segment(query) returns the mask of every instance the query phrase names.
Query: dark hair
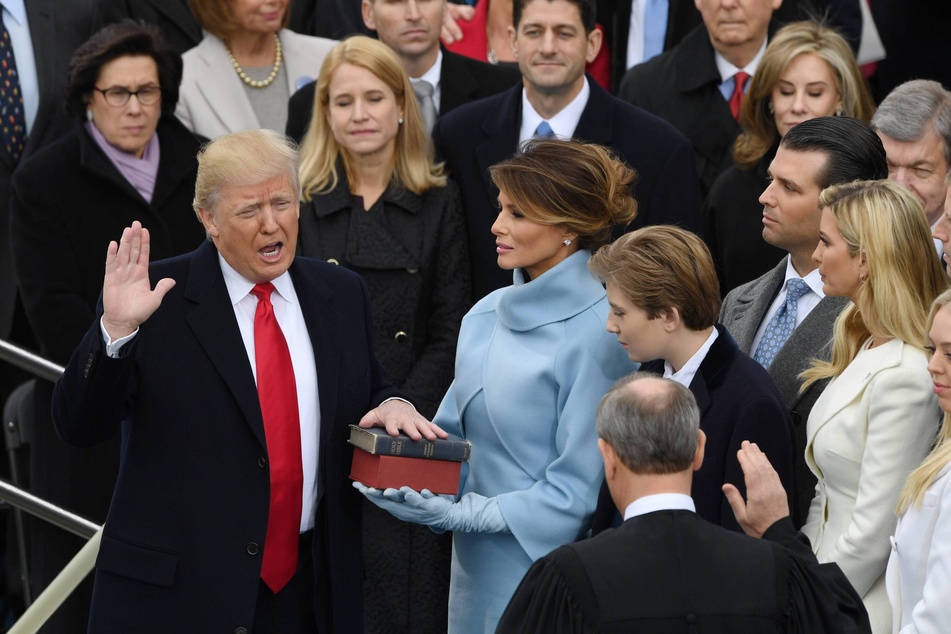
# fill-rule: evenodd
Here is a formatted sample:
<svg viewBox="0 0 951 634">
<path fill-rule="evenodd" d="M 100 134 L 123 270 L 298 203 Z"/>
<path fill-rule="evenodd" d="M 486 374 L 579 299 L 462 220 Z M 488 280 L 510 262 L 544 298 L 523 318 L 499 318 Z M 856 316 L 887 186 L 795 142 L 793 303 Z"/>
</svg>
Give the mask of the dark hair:
<svg viewBox="0 0 951 634">
<path fill-rule="evenodd" d="M 127 19 L 120 22 L 106 26 L 77 48 L 72 57 L 68 74 L 66 96 L 66 109 L 71 115 L 84 116 L 89 96 L 96 86 L 102 67 L 113 60 L 123 57 L 151 56 L 157 67 L 162 98 L 161 109 L 163 115 L 172 115 L 178 102 L 183 64 L 181 56 L 173 49 L 164 44 L 160 30 L 155 26 Z"/>
<path fill-rule="evenodd" d="M 879 180 L 888 178 L 888 171 L 885 150 L 879 136 L 865 123 L 852 117 L 819 117 L 797 124 L 781 139 L 780 146 L 788 150 L 803 152 L 811 151 L 823 153 L 827 158 L 825 167 L 817 177 L 817 184 L 823 189 L 831 185 L 850 182 L 856 180 Z"/>
<path fill-rule="evenodd" d="M 626 227 L 637 214 L 637 203 L 631 190 L 638 173 L 618 159 L 611 150 L 596 144 L 576 141 L 533 139 L 525 143 L 515 155 L 489 168 L 490 176 L 495 185 L 508 196 L 527 219 L 538 224 L 563 227 L 577 236 L 578 246 L 584 249 L 595 249 L 609 242 L 614 226 Z"/>
<path fill-rule="evenodd" d="M 577 6 L 585 33 L 589 34 L 594 30 L 596 23 L 597 6 L 595 0 L 566 0 Z M 544 1 L 551 2 L 554 0 L 513 0 L 513 27 L 517 30 L 525 7 L 529 2 L 536 1 Z"/>
</svg>

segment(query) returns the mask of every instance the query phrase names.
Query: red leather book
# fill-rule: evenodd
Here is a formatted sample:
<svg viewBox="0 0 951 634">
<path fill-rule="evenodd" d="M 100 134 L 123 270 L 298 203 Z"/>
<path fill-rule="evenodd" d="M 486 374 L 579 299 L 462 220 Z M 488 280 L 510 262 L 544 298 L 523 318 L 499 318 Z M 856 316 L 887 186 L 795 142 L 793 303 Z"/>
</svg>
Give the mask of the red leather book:
<svg viewBox="0 0 951 634">
<path fill-rule="evenodd" d="M 458 494 L 460 477 L 462 462 L 427 458 L 417 458 L 395 455 L 386 455 L 372 454 L 355 447 L 354 451 L 350 478 L 377 489 L 396 488 L 407 486 L 419 491 L 425 488 L 436 494 Z"/>
</svg>

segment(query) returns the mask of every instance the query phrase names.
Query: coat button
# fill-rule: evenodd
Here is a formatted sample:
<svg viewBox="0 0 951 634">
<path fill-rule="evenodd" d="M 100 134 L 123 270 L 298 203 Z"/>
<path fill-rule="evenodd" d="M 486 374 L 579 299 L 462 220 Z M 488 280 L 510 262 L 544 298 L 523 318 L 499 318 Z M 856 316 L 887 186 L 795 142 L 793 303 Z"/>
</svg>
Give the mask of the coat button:
<svg viewBox="0 0 951 634">
<path fill-rule="evenodd" d="M 330 264 L 337 265 L 339 265 L 339 261 L 338 260 L 334 258 L 331 258 L 327 260 Z"/>
<path fill-rule="evenodd" d="M 398 331 L 394 336 L 394 341 L 399 344 L 405 342 L 409 335 L 404 331 Z"/>
<path fill-rule="evenodd" d="M 410 268 L 406 269 L 409 274 L 414 274 L 418 273 L 418 268 Z"/>
<path fill-rule="evenodd" d="M 267 464 L 266 459 L 264 456 L 259 456 L 258 460 L 257 462 L 259 467 L 264 468 L 265 468 Z"/>
<path fill-rule="evenodd" d="M 247 550 L 248 554 L 254 556 L 259 553 L 259 545 L 253 542 L 249 542 L 247 546 Z"/>
<path fill-rule="evenodd" d="M 248 634 L 248 630 L 243 627 L 239 627 L 235 629 L 235 634 Z"/>
</svg>

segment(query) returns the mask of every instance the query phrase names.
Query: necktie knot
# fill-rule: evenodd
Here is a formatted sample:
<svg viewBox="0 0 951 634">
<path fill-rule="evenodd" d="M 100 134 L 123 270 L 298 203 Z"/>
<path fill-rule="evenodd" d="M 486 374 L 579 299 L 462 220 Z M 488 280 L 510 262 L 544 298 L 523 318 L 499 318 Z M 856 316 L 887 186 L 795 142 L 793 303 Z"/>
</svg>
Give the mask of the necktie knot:
<svg viewBox="0 0 951 634">
<path fill-rule="evenodd" d="M 787 283 L 787 294 L 786 301 L 787 303 L 796 302 L 811 290 L 807 284 L 800 278 L 791 278 Z"/>
<path fill-rule="evenodd" d="M 270 295 L 275 289 L 274 285 L 270 282 L 265 282 L 254 286 L 250 292 L 257 297 L 259 301 L 263 301 L 270 302 Z"/>
<path fill-rule="evenodd" d="M 555 134 L 549 123 L 546 121 L 542 121 L 537 127 L 534 134 L 535 138 L 547 139 L 555 138 Z"/>
<path fill-rule="evenodd" d="M 800 278 L 792 278 L 787 281 L 785 300 L 768 323 L 754 353 L 753 358 L 767 369 L 771 366 L 775 358 L 795 329 L 798 311 L 798 300 L 812 289 Z"/>
<path fill-rule="evenodd" d="M 412 84 L 414 92 L 419 98 L 430 97 L 433 95 L 434 89 L 433 85 L 424 80 L 413 81 Z"/>
<path fill-rule="evenodd" d="M 749 74 L 743 71 L 738 71 L 734 76 L 734 87 L 729 102 L 729 106 L 734 119 L 739 119 L 741 106 L 744 96 L 744 91 L 747 83 L 750 78 Z"/>
</svg>

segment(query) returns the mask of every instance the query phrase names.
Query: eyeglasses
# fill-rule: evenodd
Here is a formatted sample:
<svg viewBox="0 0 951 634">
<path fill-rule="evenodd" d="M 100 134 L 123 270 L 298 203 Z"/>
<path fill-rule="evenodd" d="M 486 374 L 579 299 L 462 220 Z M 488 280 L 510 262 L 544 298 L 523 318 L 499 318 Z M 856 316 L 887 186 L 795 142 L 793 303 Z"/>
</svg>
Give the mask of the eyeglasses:
<svg viewBox="0 0 951 634">
<path fill-rule="evenodd" d="M 109 105 L 119 107 L 127 104 L 131 96 L 135 96 L 141 105 L 152 105 L 158 102 L 161 96 L 161 87 L 153 85 L 147 85 L 140 88 L 136 91 L 131 91 L 122 87 L 112 87 L 105 89 L 94 87 L 95 90 L 103 94 L 106 101 Z"/>
</svg>

